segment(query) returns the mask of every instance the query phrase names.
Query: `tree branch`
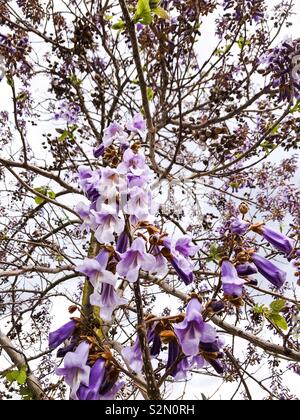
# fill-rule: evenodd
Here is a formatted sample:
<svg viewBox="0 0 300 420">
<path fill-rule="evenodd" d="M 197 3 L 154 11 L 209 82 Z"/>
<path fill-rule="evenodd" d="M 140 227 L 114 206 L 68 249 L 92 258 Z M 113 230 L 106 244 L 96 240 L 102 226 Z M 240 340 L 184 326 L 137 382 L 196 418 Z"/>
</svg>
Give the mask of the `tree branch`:
<svg viewBox="0 0 300 420">
<path fill-rule="evenodd" d="M 12 362 L 16 366 L 20 369 L 26 365 L 28 368 L 28 372 L 27 370 L 28 375 L 26 381 L 28 387 L 36 400 L 49 400 L 48 396 L 44 392 L 41 384 L 37 378 L 31 373 L 29 369 L 27 361 L 24 355 L 16 349 L 10 339 L 0 330 L 0 348 L 2 348 L 9 357 Z"/>
</svg>

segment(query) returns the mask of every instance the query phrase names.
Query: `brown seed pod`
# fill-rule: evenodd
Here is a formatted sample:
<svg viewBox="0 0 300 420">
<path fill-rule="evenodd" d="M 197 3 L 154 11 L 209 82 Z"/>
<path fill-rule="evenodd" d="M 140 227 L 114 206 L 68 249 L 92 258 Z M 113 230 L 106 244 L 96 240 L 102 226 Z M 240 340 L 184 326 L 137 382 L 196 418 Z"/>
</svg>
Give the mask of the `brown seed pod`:
<svg viewBox="0 0 300 420">
<path fill-rule="evenodd" d="M 250 210 L 248 205 L 244 202 L 242 202 L 239 207 L 239 209 L 240 213 L 244 215 L 248 213 L 249 211 Z"/>
</svg>

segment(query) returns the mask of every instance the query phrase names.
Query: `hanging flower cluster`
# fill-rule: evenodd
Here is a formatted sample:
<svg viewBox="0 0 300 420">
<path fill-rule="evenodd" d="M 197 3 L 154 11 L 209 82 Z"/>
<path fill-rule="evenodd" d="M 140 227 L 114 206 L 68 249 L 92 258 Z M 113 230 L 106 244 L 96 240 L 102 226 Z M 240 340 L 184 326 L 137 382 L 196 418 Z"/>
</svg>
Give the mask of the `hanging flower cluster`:
<svg viewBox="0 0 300 420">
<path fill-rule="evenodd" d="M 89 280 L 93 291 L 89 296 L 92 307 L 99 309 L 98 325 L 93 326 L 84 316 L 80 319 L 73 319 L 57 331 L 50 334 L 49 345 L 51 349 L 57 348 L 67 340 L 66 346 L 58 350 L 58 357 L 64 358 L 64 368 L 57 369 L 57 373 L 63 376 L 71 389 L 71 399 L 94 400 L 114 398 L 123 385 L 119 380 L 120 369 L 109 348 L 109 343 L 104 339 L 99 339 L 99 331 L 110 326 L 114 321 L 114 315 L 118 309 L 129 304 L 122 294 L 123 289 L 120 285 L 124 283 L 135 284 L 141 277 L 145 279 L 162 279 L 170 272 L 175 272 L 184 287 L 194 283 L 195 263 L 193 259 L 200 249 L 188 236 L 174 238 L 151 222 L 158 208 L 154 201 L 150 185 L 151 172 L 138 142 L 146 135 L 146 123 L 141 114 L 136 114 L 124 127 L 115 121 L 105 130 L 102 144 L 94 149 L 94 155 L 101 160 L 98 168 L 80 167 L 78 171 L 79 183 L 89 203 L 79 203 L 76 209 L 83 222 L 82 230 L 92 234 L 98 245 L 98 256 L 87 258 L 75 269 Z M 293 259 L 295 245 L 294 241 L 262 224 L 253 225 L 248 221 L 237 217 L 230 222 L 230 234 L 237 239 L 238 246 L 235 258 L 227 257 L 221 260 L 221 278 L 225 299 L 221 301 L 213 300 L 203 307 L 201 298 L 194 292 L 189 298 L 186 313 L 175 316 L 158 318 L 152 314 L 145 319 L 147 344 L 152 358 L 161 357 L 165 362 L 165 372 L 176 380 L 185 379 L 189 371 L 210 366 L 220 375 L 225 369 L 222 360 L 224 343 L 215 330 L 207 321 L 209 316 L 224 311 L 226 298 L 234 302 L 242 297 L 244 285 L 248 282 L 256 283 L 249 276 L 260 273 L 276 287 L 282 288 L 287 275 L 270 261 L 243 245 L 243 238 L 251 231 L 263 236 L 277 250 L 285 254 L 288 259 Z M 123 359 L 135 374 L 144 373 L 143 345 L 138 333 L 135 343 L 122 350 Z M 244 207 L 240 213 L 245 215 Z"/>
<path fill-rule="evenodd" d="M 56 369 L 56 375 L 63 376 L 71 391 L 70 396 L 72 400 L 113 400 L 118 392 L 119 392 L 125 384 L 119 380 L 119 370 L 113 360 L 112 354 L 106 348 L 101 353 L 98 347 L 92 342 L 81 340 L 79 333 L 82 327 L 80 320 L 73 320 L 49 335 L 49 346 L 52 350 L 57 348 L 68 339 L 70 344 L 64 348 L 60 349 L 57 354 L 58 357 L 64 358 L 64 367 Z"/>
<path fill-rule="evenodd" d="M 145 137 L 146 131 L 146 123 L 141 114 L 136 114 L 124 127 L 115 121 L 105 130 L 102 144 L 94 149 L 94 155 L 98 158 L 102 157 L 104 165 L 98 169 L 87 167 L 79 167 L 78 174 L 80 185 L 90 203 L 79 202 L 76 209 L 83 222 L 82 230 L 93 234 L 99 245 L 99 254 L 93 258 L 87 258 L 75 269 L 87 277 L 94 291 L 90 296 L 90 305 L 100 309 L 101 321 L 108 325 L 113 321 L 114 311 L 128 303 L 118 289 L 118 282 L 125 280 L 132 284 L 137 282 L 141 274 L 162 278 L 166 276 L 170 269 L 174 270 L 185 285 L 193 284 L 195 265 L 192 259 L 199 250 L 189 237 L 173 238 L 150 222 L 158 208 L 153 199 L 149 184 L 150 178 L 150 169 L 136 139 Z M 186 376 L 188 371 L 194 368 L 202 368 L 210 363 L 219 373 L 223 373 L 223 366 L 220 361 L 222 342 L 218 339 L 215 329 L 206 323 L 202 314 L 203 309 L 198 297 L 193 297 L 188 305 L 186 315 L 180 315 L 172 319 L 147 320 L 147 341 L 153 357 L 159 356 L 168 344 L 168 356 L 166 362 L 166 371 L 175 378 L 180 379 Z M 70 388 L 72 399 L 99 399 L 114 396 L 120 388 L 117 374 L 118 370 L 111 357 L 109 362 L 103 358 L 103 347 L 97 350 L 87 340 L 86 328 L 82 320 L 72 320 L 57 331 L 50 334 L 49 343 L 51 349 L 57 348 L 68 339 L 67 345 L 58 351 L 58 356 L 63 357 L 65 367 L 57 370 L 58 375 L 63 375 Z M 134 372 L 139 373 L 143 371 L 143 360 L 140 340 L 138 336 L 133 347 L 124 348 L 122 354 Z"/>
<path fill-rule="evenodd" d="M 187 306 L 186 313 L 173 317 L 158 320 L 150 316 L 147 322 L 148 327 L 147 338 L 152 357 L 158 357 L 163 351 L 165 345 L 168 345 L 168 354 L 166 362 L 166 371 L 176 380 L 186 379 L 188 372 L 193 369 L 201 369 L 210 365 L 221 375 L 224 371 L 224 366 L 222 362 L 223 355 L 221 350 L 225 343 L 217 336 L 215 328 L 204 321 L 203 315 L 204 311 L 199 299 L 196 295 L 192 295 L 191 299 Z M 123 350 L 123 356 L 136 373 L 141 373 L 143 368 L 143 362 L 141 346 L 138 337 L 133 347 L 128 347 Z"/>
<path fill-rule="evenodd" d="M 275 48 L 262 56 L 259 62 L 264 65 L 266 70 L 265 75 L 270 74 L 272 86 L 274 88 L 279 89 L 279 102 L 286 101 L 291 102 L 295 99 L 300 100 L 300 44 L 299 40 L 292 40 L 291 38 L 285 40 Z"/>
<path fill-rule="evenodd" d="M 80 202 L 77 207 L 77 211 L 83 221 L 83 229 L 93 232 L 101 248 L 100 254 L 94 259 L 87 258 L 76 269 L 88 277 L 94 288 L 94 293 L 91 297 L 91 304 L 100 307 L 102 319 L 109 322 L 115 308 L 126 303 L 125 299 L 119 297 L 115 289 L 119 278 L 124 278 L 130 283 L 135 283 L 138 279 L 140 270 L 163 277 L 169 272 L 169 265 L 173 267 L 179 276 L 186 285 L 191 284 L 194 278 L 193 272 L 194 266 L 191 258 L 196 254 L 199 248 L 192 244 L 190 237 L 185 237 L 174 240 L 147 221 L 154 215 L 158 208 L 153 199 L 151 190 L 149 186 L 150 172 L 144 154 L 140 151 L 137 143 L 131 143 L 135 136 L 144 137 L 146 130 L 146 124 L 141 115 L 137 114 L 126 125 L 126 130 L 119 124 L 114 122 L 105 131 L 100 155 L 111 164 L 104 168 L 93 170 L 87 167 L 79 167 L 79 179 L 81 187 L 90 201 L 90 206 Z M 95 148 L 95 155 L 99 155 L 100 148 Z"/>
<path fill-rule="evenodd" d="M 221 277 L 223 290 L 226 296 L 236 298 L 240 298 L 243 294 L 243 287 L 246 283 L 257 284 L 256 280 L 251 280 L 251 276 L 259 273 L 276 288 L 279 289 L 283 287 L 287 278 L 287 273 L 279 268 L 270 260 L 260 255 L 252 249 L 247 248 L 247 244 L 244 237 L 248 232 L 254 232 L 260 235 L 271 245 L 278 251 L 283 254 L 289 260 L 293 259 L 296 255 L 295 245 L 295 241 L 289 238 L 285 235 L 270 228 L 262 223 L 256 224 L 252 224 L 244 219 L 234 218 L 230 224 L 231 233 L 242 239 L 238 244 L 236 257 L 231 261 L 227 258 L 223 258 L 221 266 Z"/>
</svg>

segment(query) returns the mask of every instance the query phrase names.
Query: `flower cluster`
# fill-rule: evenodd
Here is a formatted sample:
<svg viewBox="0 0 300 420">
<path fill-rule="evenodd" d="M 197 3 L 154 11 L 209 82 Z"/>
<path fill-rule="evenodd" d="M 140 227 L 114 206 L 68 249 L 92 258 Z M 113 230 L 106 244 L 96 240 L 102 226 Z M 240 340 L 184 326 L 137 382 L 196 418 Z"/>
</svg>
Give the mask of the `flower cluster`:
<svg viewBox="0 0 300 420">
<path fill-rule="evenodd" d="M 195 263 L 193 259 L 200 249 L 188 236 L 173 238 L 150 221 L 158 208 L 153 199 L 150 185 L 150 169 L 136 139 L 145 137 L 146 123 L 139 113 L 124 126 L 114 121 L 104 132 L 103 143 L 94 150 L 94 155 L 103 158 L 103 164 L 96 168 L 80 167 L 78 173 L 79 183 L 89 203 L 79 203 L 76 209 L 83 222 L 82 230 L 92 233 L 98 245 L 98 255 L 86 259 L 75 268 L 86 277 L 93 288 L 89 298 L 92 306 L 100 309 L 101 322 L 109 325 L 113 322 L 115 310 L 127 305 L 127 300 L 123 297 L 122 288 L 117 286 L 125 280 L 132 285 L 142 278 L 163 278 L 174 271 L 185 286 L 194 283 Z M 267 259 L 247 247 L 246 235 L 250 232 L 258 233 L 277 250 L 290 259 L 294 257 L 295 242 L 261 223 L 255 225 L 243 218 L 238 218 L 238 211 L 234 218 L 228 222 L 228 229 L 238 245 L 234 260 L 224 256 L 221 265 L 221 277 L 225 301 L 210 301 L 204 309 L 198 295 L 192 293 L 185 313 L 172 317 L 157 318 L 151 315 L 145 319 L 147 344 L 152 358 L 156 358 L 168 350 L 165 362 L 166 374 L 178 380 L 186 378 L 189 371 L 211 365 L 218 374 L 224 373 L 222 348 L 224 344 L 213 327 L 207 323 L 208 314 L 223 312 L 226 298 L 233 302 L 242 298 L 244 285 L 248 282 L 257 283 L 249 277 L 259 272 L 277 288 L 281 288 L 286 280 L 286 274 Z M 59 347 L 64 341 L 69 340 L 66 346 L 58 351 L 58 357 L 64 357 L 64 368 L 56 370 L 58 374 L 63 375 L 71 390 L 72 399 L 97 399 L 114 397 L 122 385 L 118 382 L 119 372 L 110 351 L 96 346 L 82 319 L 74 319 L 57 331 L 50 334 L 49 343 L 51 349 Z M 132 370 L 138 374 L 144 370 L 143 349 L 139 333 L 133 346 L 124 348 L 121 354 Z M 239 210 L 244 216 L 249 208 L 243 204 Z"/>
<path fill-rule="evenodd" d="M 273 88 L 279 89 L 279 102 L 284 101 L 292 102 L 295 97 L 296 100 L 300 99 L 300 44 L 299 40 L 286 39 L 279 45 L 261 57 L 260 63 L 264 65 L 266 69 L 266 74 L 271 74 L 271 82 Z"/>
<path fill-rule="evenodd" d="M 193 369 L 201 369 L 206 366 L 211 365 L 219 375 L 224 372 L 224 367 L 221 360 L 223 356 L 221 350 L 224 345 L 223 341 L 218 337 L 215 328 L 204 321 L 202 314 L 203 308 L 198 298 L 194 295 L 188 304 L 185 315 L 181 315 L 161 321 L 155 321 L 150 317 L 148 324 L 147 338 L 152 357 L 158 357 L 163 351 L 164 345 L 168 345 L 168 354 L 166 362 L 166 371 L 177 380 L 185 379 L 189 371 Z M 134 345 L 123 350 L 123 356 L 136 373 L 140 373 L 143 368 L 143 364 L 142 353 L 139 339 L 137 339 Z"/>
<path fill-rule="evenodd" d="M 129 144 L 135 135 L 144 137 L 146 129 L 146 124 L 141 115 L 137 114 L 126 125 L 126 129 L 116 122 L 112 123 L 104 132 L 102 151 L 105 157 L 110 156 L 117 151 L 118 159 L 114 166 L 93 170 L 87 167 L 79 167 L 79 182 L 86 196 L 90 201 L 89 205 L 81 202 L 77 206 L 77 211 L 83 221 L 83 229 L 93 232 L 96 239 L 102 248 L 100 254 L 94 259 L 87 258 L 76 269 L 88 277 L 94 289 L 91 299 L 91 304 L 101 308 L 101 317 L 106 321 L 110 321 L 115 308 L 126 303 L 125 299 L 117 295 L 116 287 L 118 278 L 122 277 L 132 284 L 136 282 L 141 270 L 164 278 L 169 270 L 169 265 L 173 267 L 178 275 L 187 286 L 194 281 L 194 266 L 192 258 L 200 248 L 192 244 L 190 237 L 185 237 L 174 240 L 154 226 L 148 221 L 157 210 L 157 206 L 154 202 L 149 184 L 150 172 L 146 159 L 136 143 Z M 96 156 L 100 149 L 96 148 Z"/>
<path fill-rule="evenodd" d="M 119 379 L 119 371 L 112 361 L 112 354 L 108 351 L 102 353 L 96 352 L 92 345 L 86 341 L 79 342 L 80 337 L 77 330 L 80 328 L 80 321 L 73 320 L 49 335 L 49 345 L 50 349 L 54 349 L 58 347 L 67 340 L 70 340 L 70 344 L 58 351 L 58 357 L 64 357 L 64 367 L 55 369 L 58 376 L 63 376 L 71 391 L 70 396 L 72 400 L 113 400 L 124 384 Z"/>
<path fill-rule="evenodd" d="M 244 248 L 242 251 L 239 247 L 235 260 L 232 262 L 225 258 L 222 262 L 221 273 L 222 284 L 225 295 L 235 298 L 240 298 L 243 293 L 243 287 L 247 281 L 253 283 L 257 283 L 248 277 L 257 274 L 258 272 L 276 288 L 278 289 L 282 288 L 286 281 L 287 277 L 287 273 L 279 268 L 271 261 L 251 249 Z M 295 241 L 280 233 L 261 223 L 254 225 L 247 221 L 234 218 L 230 224 L 230 229 L 232 234 L 242 237 L 251 231 L 260 235 L 271 245 L 280 252 L 286 256 L 289 260 L 293 258 L 295 251 Z"/>
<path fill-rule="evenodd" d="M 79 105 L 75 103 L 71 103 L 67 101 L 62 101 L 58 106 L 55 112 L 54 116 L 55 120 L 65 120 L 68 124 L 73 125 L 79 122 L 80 107 Z"/>
<path fill-rule="evenodd" d="M 75 269 L 86 276 L 92 287 L 93 292 L 89 296 L 91 305 L 100 309 L 101 321 L 109 325 L 113 321 L 114 311 L 128 303 L 121 293 L 118 282 L 137 283 L 141 273 L 164 278 L 172 268 L 185 285 L 190 285 L 194 280 L 195 265 L 193 258 L 199 249 L 188 236 L 173 238 L 153 224 L 151 220 L 158 208 L 153 199 L 150 185 L 150 169 L 136 139 L 145 137 L 146 130 L 146 122 L 140 114 L 136 114 L 124 127 L 114 121 L 104 132 L 103 143 L 94 150 L 94 156 L 103 157 L 104 165 L 98 168 L 80 167 L 78 171 L 78 181 L 89 203 L 80 202 L 75 209 L 83 222 L 82 230 L 92 233 L 98 244 L 99 254 L 92 258 L 86 258 Z M 166 368 L 175 378 L 180 377 L 194 366 L 204 366 L 208 360 L 215 361 L 217 336 L 214 328 L 205 323 L 202 317 L 202 307 L 197 299 L 192 299 L 188 307 L 186 317 L 179 316 L 175 329 L 170 322 L 167 327 L 159 322 L 150 322 L 147 335 L 152 357 L 158 356 L 162 350 L 162 343 L 168 339 L 162 334 L 168 331 L 169 357 Z M 107 398 L 107 391 L 114 392 L 120 387 L 115 382 L 109 386 L 101 385 L 101 381 L 106 381 L 110 371 L 99 356 L 95 359 L 86 341 L 86 335 L 80 331 L 85 328 L 72 321 L 50 335 L 49 340 L 50 348 L 54 349 L 67 339 L 71 342 L 64 348 L 59 350 L 58 355 L 65 358 L 65 369 L 58 369 L 58 374 L 63 375 L 71 388 L 71 398 L 76 399 L 92 399 Z M 123 349 L 123 355 L 134 371 L 139 372 L 143 370 L 143 360 L 139 336 L 134 346 Z M 213 350 L 206 349 L 213 344 Z"/>
</svg>

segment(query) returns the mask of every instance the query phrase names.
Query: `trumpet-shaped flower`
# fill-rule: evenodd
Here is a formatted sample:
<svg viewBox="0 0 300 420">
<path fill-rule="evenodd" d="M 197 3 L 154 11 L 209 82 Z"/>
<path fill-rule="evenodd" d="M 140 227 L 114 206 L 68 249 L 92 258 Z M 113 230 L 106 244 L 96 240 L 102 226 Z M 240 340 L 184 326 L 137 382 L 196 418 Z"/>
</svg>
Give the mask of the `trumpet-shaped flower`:
<svg viewBox="0 0 300 420">
<path fill-rule="evenodd" d="M 105 321 L 110 322 L 112 318 L 112 314 L 115 309 L 119 306 L 124 305 L 128 302 L 126 299 L 119 296 L 115 290 L 114 285 L 103 283 L 94 289 L 94 293 L 91 295 L 90 300 L 91 305 L 96 306 L 100 308 L 101 318 Z"/>
<path fill-rule="evenodd" d="M 114 234 L 121 234 L 123 231 L 125 226 L 125 222 L 118 214 L 115 208 L 109 205 L 103 204 L 100 211 L 91 210 L 91 216 L 94 226 L 98 228 L 95 229 L 95 236 L 99 243 L 109 243 L 114 242 L 115 238 Z"/>
<path fill-rule="evenodd" d="M 81 384 L 88 387 L 89 386 L 90 374 L 91 368 L 87 364 L 88 359 L 89 355 L 89 344 L 86 342 L 82 342 L 77 348 L 75 352 L 70 352 L 66 354 L 64 361 L 64 368 L 60 368 L 56 369 L 56 373 L 60 376 L 64 376 L 66 383 L 70 386 L 71 390 L 71 398 L 74 400 L 78 400 L 77 393 L 79 389 Z"/>
<path fill-rule="evenodd" d="M 291 254 L 295 246 L 295 242 L 291 239 L 289 238 L 285 235 L 279 232 L 277 232 L 266 226 L 262 226 L 261 229 L 261 233 L 264 238 L 279 251 L 282 252 L 288 256 Z"/>
<path fill-rule="evenodd" d="M 93 202 L 97 200 L 98 199 L 100 195 L 99 191 L 101 179 L 101 173 L 98 171 L 94 171 L 87 167 L 81 167 L 78 169 L 78 173 L 80 185 L 82 189 L 85 193 L 88 199 Z"/>
<path fill-rule="evenodd" d="M 241 297 L 243 293 L 243 287 L 245 283 L 245 280 L 239 277 L 237 270 L 231 262 L 227 260 L 225 260 L 222 264 L 221 273 L 221 277 L 223 290 L 225 294 L 226 295 L 236 297 Z"/>
<path fill-rule="evenodd" d="M 128 148 L 124 153 L 122 162 L 118 167 L 118 172 L 122 174 L 126 175 L 130 173 L 136 176 L 141 176 L 141 175 L 149 172 L 149 168 L 146 164 L 146 160 L 144 155 L 140 153 L 136 153 L 130 148 Z"/>
<path fill-rule="evenodd" d="M 186 236 L 177 240 L 175 247 L 175 250 L 185 257 L 187 259 L 193 256 L 199 251 L 200 247 L 192 244 L 192 241 L 190 237 Z"/>
<path fill-rule="evenodd" d="M 126 214 L 133 216 L 139 220 L 146 220 L 149 216 L 151 214 L 155 213 L 156 209 L 152 200 L 151 193 L 144 189 L 137 187 L 133 187 L 130 192 L 128 200 L 124 207 L 124 210 Z"/>
<path fill-rule="evenodd" d="M 108 127 L 108 128 L 104 130 L 103 143 L 103 144 L 105 148 L 110 147 L 114 140 L 119 140 L 121 143 L 127 140 L 127 136 L 122 126 L 116 122 L 112 122 Z"/>
<path fill-rule="evenodd" d="M 55 349 L 60 346 L 63 342 L 70 338 L 74 333 L 76 328 L 76 321 L 72 320 L 57 330 L 49 334 L 49 347 L 51 350 Z"/>
<path fill-rule="evenodd" d="M 98 306 L 103 308 L 103 317 L 109 318 L 116 306 L 123 304 L 123 300 L 114 294 L 114 288 L 117 282 L 117 276 L 106 269 L 109 258 L 109 253 L 106 251 L 102 251 L 96 259 L 86 258 L 82 264 L 76 267 L 77 271 L 86 275 L 89 279 L 94 288 L 94 291 L 90 298 L 90 303 L 93 305 Z M 108 288 L 107 285 L 111 285 L 112 289 Z"/>
<path fill-rule="evenodd" d="M 145 120 L 142 115 L 143 114 L 138 113 L 134 115 L 134 117 L 127 122 L 127 129 L 132 132 L 134 133 L 138 133 L 141 137 L 144 137 L 146 133 L 147 127 L 146 121 Z"/>
<path fill-rule="evenodd" d="M 117 265 L 117 271 L 119 275 L 125 277 L 129 282 L 133 283 L 137 281 L 140 269 L 151 272 L 155 272 L 156 260 L 154 256 L 147 253 L 146 248 L 145 241 L 141 238 L 137 238 L 133 243 L 130 249 L 125 253 L 121 255 L 121 261 Z"/>
<path fill-rule="evenodd" d="M 193 298 L 189 303 L 187 308 L 186 315 L 184 321 L 178 324 L 174 328 L 175 332 L 182 347 L 183 353 L 188 356 L 194 356 L 198 354 L 199 350 L 200 342 L 206 343 L 210 343 L 216 341 L 216 332 L 214 328 L 208 324 L 203 321 L 202 314 L 202 306 L 197 298 Z"/>
<path fill-rule="evenodd" d="M 270 282 L 277 288 L 279 289 L 283 286 L 286 281 L 287 275 L 287 273 L 280 269 L 270 261 L 267 259 L 257 254 L 253 254 L 252 257 L 253 261 L 257 268 L 260 274 L 264 277 Z"/>
<path fill-rule="evenodd" d="M 243 220 L 237 219 L 232 220 L 230 227 L 231 231 L 231 232 L 237 235 L 242 236 L 245 234 L 246 234 L 250 227 L 250 223 Z"/>
<path fill-rule="evenodd" d="M 179 239 L 176 243 L 172 241 L 168 236 L 164 241 L 164 246 L 168 252 L 166 256 L 178 275 L 183 281 L 187 285 L 191 284 L 194 281 L 193 266 L 190 256 L 197 252 L 199 248 L 190 244 L 191 240 L 186 237 Z"/>
<path fill-rule="evenodd" d="M 96 361 L 94 365 L 91 369 L 89 382 L 87 386 L 85 385 L 81 385 L 78 391 L 77 395 L 79 400 L 91 400 L 98 401 L 100 396 L 99 391 L 104 379 L 106 371 L 106 366 L 105 368 L 106 361 L 101 358 Z"/>
<path fill-rule="evenodd" d="M 253 264 L 247 263 L 241 263 L 243 264 L 239 264 L 235 267 L 239 276 L 241 277 L 245 277 L 256 274 L 258 272 L 256 268 Z"/>
</svg>

